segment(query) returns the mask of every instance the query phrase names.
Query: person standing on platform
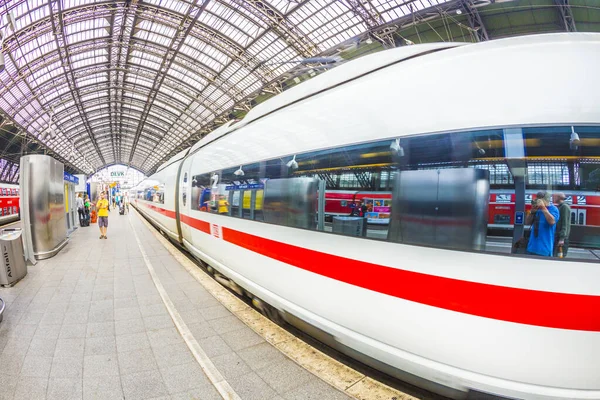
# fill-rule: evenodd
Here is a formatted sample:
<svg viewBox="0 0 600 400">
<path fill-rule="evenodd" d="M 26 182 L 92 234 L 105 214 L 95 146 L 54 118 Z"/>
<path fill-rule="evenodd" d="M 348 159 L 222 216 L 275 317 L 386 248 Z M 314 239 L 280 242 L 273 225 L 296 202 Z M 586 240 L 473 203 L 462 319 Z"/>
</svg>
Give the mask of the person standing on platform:
<svg viewBox="0 0 600 400">
<path fill-rule="evenodd" d="M 556 226 L 554 245 L 554 256 L 559 258 L 559 249 L 562 249 L 562 258 L 566 257 L 569 247 L 569 239 L 571 224 L 571 207 L 565 202 L 566 198 L 565 193 L 555 193 L 554 198 L 554 202 L 558 205 L 559 215 L 559 219 Z"/>
<path fill-rule="evenodd" d="M 98 211 L 98 223 L 100 230 L 101 234 L 100 239 L 107 239 L 106 235 L 108 224 L 108 211 L 109 203 L 103 191 L 100 195 L 100 199 L 97 203 L 96 207 Z"/>
<path fill-rule="evenodd" d="M 537 198 L 531 210 L 531 214 L 527 218 L 527 224 L 532 226 L 527 249 L 528 254 L 551 257 L 553 256 L 554 238 L 557 223 L 559 219 L 559 209 L 551 203 L 549 192 L 537 192 Z"/>
<path fill-rule="evenodd" d="M 360 216 L 365 217 L 368 210 L 368 206 L 366 205 L 364 201 L 362 201 L 360 207 Z"/>
<path fill-rule="evenodd" d="M 84 203 L 83 198 L 81 193 L 79 193 L 77 199 L 76 198 L 77 204 L 77 208 L 80 225 L 81 227 L 82 225 L 82 221 L 83 221 L 85 217 L 84 208 Z"/>
</svg>

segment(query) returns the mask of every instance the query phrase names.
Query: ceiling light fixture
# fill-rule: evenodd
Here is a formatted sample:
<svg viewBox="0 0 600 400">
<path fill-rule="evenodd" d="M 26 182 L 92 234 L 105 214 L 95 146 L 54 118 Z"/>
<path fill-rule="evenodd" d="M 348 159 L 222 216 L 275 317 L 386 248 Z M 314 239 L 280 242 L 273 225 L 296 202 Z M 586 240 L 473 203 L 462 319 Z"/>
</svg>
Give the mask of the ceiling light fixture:
<svg viewBox="0 0 600 400">
<path fill-rule="evenodd" d="M 212 186 L 211 184 L 212 189 L 217 189 L 218 187 L 219 175 L 216 173 L 215 173 L 211 176 Z"/>
<path fill-rule="evenodd" d="M 403 148 L 400 144 L 400 139 L 398 138 L 394 140 L 393 140 L 391 144 L 390 145 L 390 149 L 392 152 L 394 154 L 398 156 L 403 157 L 405 153 Z"/>
<path fill-rule="evenodd" d="M 242 168 L 242 166 L 240 166 L 239 169 L 234 172 L 234 175 L 237 176 L 244 176 L 245 174 Z"/>
<path fill-rule="evenodd" d="M 294 170 L 298 169 L 298 164 L 296 160 L 296 155 L 294 155 L 292 159 L 286 164 L 288 168 Z"/>
<path fill-rule="evenodd" d="M 571 126 L 571 133 L 569 142 L 571 150 L 577 150 L 581 142 L 579 135 L 575 132 L 574 127 L 575 126 Z"/>
</svg>

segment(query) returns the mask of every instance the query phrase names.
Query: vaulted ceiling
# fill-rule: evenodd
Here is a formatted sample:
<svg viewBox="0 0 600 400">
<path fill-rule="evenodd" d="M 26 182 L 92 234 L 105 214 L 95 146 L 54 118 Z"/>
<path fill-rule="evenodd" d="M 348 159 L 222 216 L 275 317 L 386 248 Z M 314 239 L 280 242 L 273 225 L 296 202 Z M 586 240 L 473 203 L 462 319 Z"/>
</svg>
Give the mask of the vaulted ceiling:
<svg viewBox="0 0 600 400">
<path fill-rule="evenodd" d="M 332 49 L 355 40 L 378 44 L 382 48 L 408 43 L 416 40 L 415 32 L 400 33 L 405 26 L 429 25 L 447 21 L 439 30 L 458 29 L 467 37 L 458 40 L 487 40 L 488 35 L 476 7 L 481 1 L 459 0 L 162 0 L 94 1 L 90 0 L 0 0 L 0 9 L 5 69 L 0 75 L 0 108 L 5 118 L 0 120 L 0 132 L 5 121 L 15 127 L 24 140 L 42 144 L 70 164 L 70 168 L 88 173 L 107 165 L 125 164 L 149 174 L 167 157 L 203 135 L 213 126 L 236 110 L 248 111 L 257 95 L 282 91 L 281 80 L 299 65 L 317 68 L 321 62 L 313 57 L 333 54 Z M 564 17 L 557 2 L 566 3 L 566 12 L 570 12 L 568 0 L 549 0 Z"/>
</svg>

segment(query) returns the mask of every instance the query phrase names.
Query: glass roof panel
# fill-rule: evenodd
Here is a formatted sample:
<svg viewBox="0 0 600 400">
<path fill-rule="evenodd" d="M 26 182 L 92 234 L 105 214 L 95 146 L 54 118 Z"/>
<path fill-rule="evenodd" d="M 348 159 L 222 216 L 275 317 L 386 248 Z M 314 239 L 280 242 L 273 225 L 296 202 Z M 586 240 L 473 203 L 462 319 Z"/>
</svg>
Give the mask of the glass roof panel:
<svg viewBox="0 0 600 400">
<path fill-rule="evenodd" d="M 228 113 L 236 102 L 247 101 L 266 83 L 294 67 L 293 62 L 323 51 L 368 30 L 363 16 L 351 9 L 351 2 L 320 0 L 300 2 L 285 0 L 270 0 L 265 3 L 211 0 L 181 44 L 177 37 L 183 18 L 191 13 L 192 0 L 146 0 L 137 3 L 135 16 L 120 2 L 109 3 L 90 0 L 61 0 L 62 10 L 71 12 L 63 20 L 67 52 L 58 51 L 49 14 L 51 4 L 46 0 L 0 0 L 15 12 L 18 29 L 23 30 L 36 23 L 35 31 L 20 35 L 20 47 L 6 59 L 5 72 L 0 75 L 0 106 L 31 131 L 42 131 L 49 107 L 55 108 L 55 123 L 60 131 L 50 145 L 61 151 L 70 151 L 69 140 L 63 134 L 78 135 L 78 145 L 96 165 L 113 160 L 150 169 L 178 148 L 181 142 L 220 115 Z M 445 0 L 373 0 L 360 3 L 364 10 L 377 9 L 374 18 L 383 24 L 413 11 L 439 4 Z M 102 154 L 97 153 L 86 126 L 102 141 Z M 1 18 L 0 30 L 8 33 L 8 46 L 12 49 L 16 46 L 6 25 L 6 18 Z M 122 136 L 120 151 L 116 151 L 111 138 L 117 129 Z M 74 84 L 65 74 L 62 62 L 67 62 L 75 77 Z M 139 146 L 133 149 L 133 136 L 140 130 Z M 158 145 L 155 135 L 162 137 Z"/>
</svg>

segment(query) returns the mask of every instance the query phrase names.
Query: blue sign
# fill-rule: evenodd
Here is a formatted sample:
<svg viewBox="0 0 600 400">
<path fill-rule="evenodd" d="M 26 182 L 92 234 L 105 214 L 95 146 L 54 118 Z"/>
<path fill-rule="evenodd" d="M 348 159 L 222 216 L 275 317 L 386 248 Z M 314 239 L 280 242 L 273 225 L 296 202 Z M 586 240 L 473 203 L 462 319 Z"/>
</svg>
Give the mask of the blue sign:
<svg viewBox="0 0 600 400">
<path fill-rule="evenodd" d="M 519 211 L 515 213 L 515 225 L 523 225 L 524 221 L 524 212 L 520 211 Z"/>
<path fill-rule="evenodd" d="M 263 189 L 264 185 L 261 183 L 256 183 L 254 184 L 230 185 L 226 186 L 225 190 L 229 191 L 232 190 L 244 190 L 259 189 Z"/>
<path fill-rule="evenodd" d="M 79 183 L 79 178 L 76 177 L 66 172 L 64 172 L 64 181 L 65 181 L 76 184 L 77 186 Z"/>
</svg>

